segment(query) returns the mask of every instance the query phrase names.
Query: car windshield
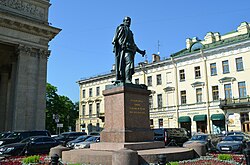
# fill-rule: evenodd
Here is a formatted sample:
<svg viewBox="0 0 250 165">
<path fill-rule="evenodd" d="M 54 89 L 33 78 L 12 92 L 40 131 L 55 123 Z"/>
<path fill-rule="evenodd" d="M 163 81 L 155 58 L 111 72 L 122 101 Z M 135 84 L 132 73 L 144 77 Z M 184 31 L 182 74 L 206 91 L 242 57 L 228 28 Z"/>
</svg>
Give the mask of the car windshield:
<svg viewBox="0 0 250 165">
<path fill-rule="evenodd" d="M 58 135 L 58 137 L 64 138 L 68 136 L 70 134 L 66 133 L 61 133 L 63 134 Z"/>
<path fill-rule="evenodd" d="M 89 136 L 78 136 L 80 137 L 76 138 L 76 140 L 84 140 Z"/>
<path fill-rule="evenodd" d="M 154 136 L 163 136 L 164 134 L 164 130 L 162 129 L 154 129 Z"/>
<path fill-rule="evenodd" d="M 34 137 L 29 137 L 25 139 L 24 138 L 21 142 L 20 140 L 20 143 L 26 143 L 34 140 Z"/>
<path fill-rule="evenodd" d="M 243 135 L 243 132 L 228 132 L 227 135 Z"/>
<path fill-rule="evenodd" d="M 207 139 L 207 135 L 196 135 L 192 136 L 191 140 L 196 141 L 194 140 L 205 141 Z"/>
<path fill-rule="evenodd" d="M 222 141 L 241 141 L 245 138 L 242 136 L 227 136 L 223 138 Z"/>
<path fill-rule="evenodd" d="M 15 132 L 11 134 L 7 137 L 10 138 L 16 138 L 21 135 L 20 134 L 19 132 Z"/>
<path fill-rule="evenodd" d="M 1 133 L 0 135 L 0 139 L 3 138 L 7 137 L 10 133 Z"/>
<path fill-rule="evenodd" d="M 95 140 L 99 138 L 97 137 L 93 136 L 88 138 L 84 141 L 88 142 L 97 141 Z"/>
</svg>

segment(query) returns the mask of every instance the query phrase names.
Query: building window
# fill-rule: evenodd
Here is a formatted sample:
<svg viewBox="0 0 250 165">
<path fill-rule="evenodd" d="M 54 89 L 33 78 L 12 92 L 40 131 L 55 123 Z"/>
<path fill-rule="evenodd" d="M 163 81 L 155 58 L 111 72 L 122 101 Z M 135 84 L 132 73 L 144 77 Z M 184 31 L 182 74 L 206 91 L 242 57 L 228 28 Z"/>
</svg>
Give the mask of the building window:
<svg viewBox="0 0 250 165">
<path fill-rule="evenodd" d="M 167 72 L 166 75 L 166 84 L 171 84 L 173 80 L 171 72 Z"/>
<path fill-rule="evenodd" d="M 96 96 L 99 96 L 100 94 L 100 87 L 96 87 Z"/>
<path fill-rule="evenodd" d="M 228 99 L 226 100 L 231 101 L 232 96 L 231 85 L 232 84 L 226 84 L 224 85 L 225 99 Z"/>
<path fill-rule="evenodd" d="M 135 84 L 139 84 L 139 78 L 138 78 L 136 79 L 135 80 Z"/>
<path fill-rule="evenodd" d="M 153 128 L 154 127 L 153 120 L 154 119 L 150 119 L 150 127 Z"/>
<path fill-rule="evenodd" d="M 211 63 L 210 66 L 211 76 L 217 75 L 217 72 L 216 63 Z"/>
<path fill-rule="evenodd" d="M 162 94 L 158 94 L 157 97 L 158 108 L 162 108 Z"/>
<path fill-rule="evenodd" d="M 148 76 L 147 78 L 147 82 L 148 86 L 152 86 L 152 76 Z"/>
<path fill-rule="evenodd" d="M 228 60 L 224 60 L 226 61 L 222 61 L 223 74 L 229 73 L 229 65 Z"/>
<path fill-rule="evenodd" d="M 185 91 L 181 91 L 181 104 L 186 104 L 186 91 L 184 90 Z"/>
<path fill-rule="evenodd" d="M 196 101 L 197 103 L 201 103 L 202 101 L 202 88 L 197 88 L 196 91 Z"/>
<path fill-rule="evenodd" d="M 185 73 L 184 69 L 180 70 L 179 69 L 180 81 L 185 81 Z"/>
<path fill-rule="evenodd" d="M 96 112 L 98 118 L 100 114 L 100 103 L 96 103 Z"/>
<path fill-rule="evenodd" d="M 245 81 L 241 82 L 239 82 L 238 85 L 239 94 L 239 98 L 243 98 L 247 97 L 247 95 Z"/>
<path fill-rule="evenodd" d="M 157 75 L 157 85 L 161 85 L 162 83 L 161 74 Z"/>
<path fill-rule="evenodd" d="M 198 66 L 194 68 L 195 70 L 195 78 L 197 79 L 201 78 L 201 75 L 200 66 Z"/>
<path fill-rule="evenodd" d="M 244 113 L 240 113 L 240 120 L 242 124 L 244 124 L 244 126 L 242 127 L 242 131 L 245 132 L 250 132 L 250 130 L 249 126 L 247 126 L 249 122 L 249 112 L 242 112 Z M 245 124 L 243 123 L 247 123 Z"/>
<path fill-rule="evenodd" d="M 85 98 L 86 97 L 85 93 L 86 93 L 85 89 L 83 90 L 82 91 L 82 98 Z"/>
<path fill-rule="evenodd" d="M 237 71 L 243 71 L 244 70 L 243 65 L 243 61 L 241 56 L 240 58 L 236 58 L 236 67 Z"/>
<path fill-rule="evenodd" d="M 151 96 L 149 96 L 149 109 L 153 109 L 153 97 Z"/>
<path fill-rule="evenodd" d="M 86 107 L 84 103 L 82 106 L 82 114 L 84 117 L 85 113 L 85 109 Z"/>
<path fill-rule="evenodd" d="M 158 119 L 159 128 L 163 128 L 163 119 Z"/>
<path fill-rule="evenodd" d="M 89 97 L 92 97 L 92 88 L 89 88 Z"/>
<path fill-rule="evenodd" d="M 212 86 L 212 91 L 213 101 L 215 101 L 219 100 L 219 93 L 218 86 Z"/>
<path fill-rule="evenodd" d="M 91 103 L 90 105 L 89 103 L 89 118 L 93 117 L 92 116 L 92 108 L 93 108 Z"/>
</svg>

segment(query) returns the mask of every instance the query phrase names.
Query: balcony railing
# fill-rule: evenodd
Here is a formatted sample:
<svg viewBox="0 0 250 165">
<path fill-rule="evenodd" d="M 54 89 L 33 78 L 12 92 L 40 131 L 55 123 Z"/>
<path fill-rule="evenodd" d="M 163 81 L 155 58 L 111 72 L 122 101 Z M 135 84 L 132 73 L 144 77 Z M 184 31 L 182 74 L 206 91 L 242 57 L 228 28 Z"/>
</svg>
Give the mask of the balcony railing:
<svg viewBox="0 0 250 165">
<path fill-rule="evenodd" d="M 220 99 L 220 105 L 219 105 L 221 109 L 225 110 L 228 109 L 246 108 L 250 108 L 250 97 L 248 96 L 249 97 L 239 98 L 232 98 Z"/>
</svg>

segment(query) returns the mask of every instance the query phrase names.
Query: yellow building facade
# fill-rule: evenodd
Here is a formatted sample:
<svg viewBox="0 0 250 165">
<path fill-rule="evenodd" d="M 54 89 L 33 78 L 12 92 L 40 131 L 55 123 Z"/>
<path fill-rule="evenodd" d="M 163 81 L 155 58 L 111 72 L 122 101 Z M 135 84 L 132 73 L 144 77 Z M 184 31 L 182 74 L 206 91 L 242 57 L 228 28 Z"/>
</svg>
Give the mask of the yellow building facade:
<svg viewBox="0 0 250 165">
<path fill-rule="evenodd" d="M 250 87 L 250 28 L 248 22 L 242 22 L 235 31 L 222 35 L 219 33 L 208 32 L 202 41 L 195 37 L 186 39 L 186 48 L 173 54 L 168 58 L 161 60 L 159 55 L 153 54 L 151 63 L 145 62 L 139 63 L 135 70 L 133 77 L 133 83 L 138 84 L 146 84 L 151 92 L 149 99 L 150 105 L 150 122 L 152 128 L 170 127 L 174 128 L 183 127 L 189 130 L 190 133 L 196 132 L 221 133 L 224 131 L 239 131 L 250 132 L 250 122 L 249 118 L 250 106 L 250 100 L 249 95 Z M 80 94 L 79 107 L 79 118 L 77 126 L 78 131 L 95 132 L 101 131 L 104 126 L 105 121 L 104 112 L 104 99 L 102 92 L 107 84 L 111 84 L 111 81 L 115 80 L 115 74 L 112 70 L 110 73 L 96 76 L 84 79 L 78 81 Z"/>
</svg>

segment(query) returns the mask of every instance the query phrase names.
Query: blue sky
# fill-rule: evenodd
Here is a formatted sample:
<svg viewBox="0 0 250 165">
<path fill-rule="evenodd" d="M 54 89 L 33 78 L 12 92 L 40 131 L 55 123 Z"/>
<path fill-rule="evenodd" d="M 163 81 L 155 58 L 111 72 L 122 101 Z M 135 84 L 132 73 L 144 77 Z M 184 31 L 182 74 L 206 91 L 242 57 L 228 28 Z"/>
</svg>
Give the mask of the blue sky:
<svg viewBox="0 0 250 165">
<path fill-rule="evenodd" d="M 59 94 L 69 97 L 74 102 L 79 101 L 79 87 L 76 82 L 80 79 L 108 72 L 110 71 L 114 62 L 114 55 L 112 52 L 112 39 L 116 28 L 122 21 L 125 16 L 130 16 L 132 19 L 131 30 L 133 31 L 136 43 L 139 48 L 147 51 L 147 59 L 151 62 L 151 55 L 158 52 L 159 47 L 161 59 L 168 57 L 173 53 L 177 52 L 184 48 L 186 39 L 196 37 L 203 40 L 207 32 L 218 32 L 222 35 L 228 32 L 236 30 L 240 23 L 245 21 L 250 23 L 250 0 L 219 0 L 201 1 L 195 0 L 191 1 L 179 0 L 172 1 L 164 0 L 71 0 L 50 0 L 49 21 L 54 27 L 63 29 L 50 43 L 51 54 L 48 61 L 48 82 L 57 87 Z M 137 54 L 135 59 L 136 63 L 144 61 L 146 59 Z M 158 41 L 161 43 L 158 48 Z"/>
</svg>

